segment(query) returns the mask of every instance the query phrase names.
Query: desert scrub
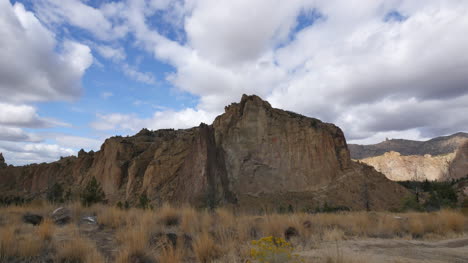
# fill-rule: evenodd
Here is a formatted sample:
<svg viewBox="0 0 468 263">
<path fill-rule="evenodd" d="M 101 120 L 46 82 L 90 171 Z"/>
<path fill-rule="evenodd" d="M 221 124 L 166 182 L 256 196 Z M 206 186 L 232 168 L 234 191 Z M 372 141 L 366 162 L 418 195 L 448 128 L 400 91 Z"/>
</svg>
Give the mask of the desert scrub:
<svg viewBox="0 0 468 263">
<path fill-rule="evenodd" d="M 271 236 L 251 241 L 252 246 L 250 255 L 252 259 L 256 262 L 263 263 L 283 263 L 285 262 L 294 263 L 305 262 L 299 256 L 294 254 L 294 250 L 293 246 L 282 238 L 274 237 L 275 236 Z"/>
</svg>

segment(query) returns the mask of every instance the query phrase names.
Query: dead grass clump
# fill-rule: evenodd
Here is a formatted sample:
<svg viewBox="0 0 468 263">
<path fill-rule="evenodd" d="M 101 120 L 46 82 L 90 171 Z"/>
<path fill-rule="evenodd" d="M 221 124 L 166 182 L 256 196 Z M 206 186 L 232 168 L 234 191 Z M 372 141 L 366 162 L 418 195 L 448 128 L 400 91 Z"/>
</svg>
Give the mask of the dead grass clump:
<svg viewBox="0 0 468 263">
<path fill-rule="evenodd" d="M 158 262 L 161 263 L 179 263 L 183 262 L 183 252 L 179 249 L 172 246 L 168 246 L 164 248 L 163 249 L 161 253 L 158 258 Z"/>
<path fill-rule="evenodd" d="M 112 228 L 116 228 L 120 227 L 125 224 L 125 211 L 115 207 L 107 207 L 102 210 L 99 215 L 98 218 L 99 223 Z"/>
<path fill-rule="evenodd" d="M 117 259 L 122 260 L 116 262 L 132 262 L 124 260 L 130 260 L 131 257 L 140 257 L 147 258 L 150 253 L 148 252 L 149 248 L 149 242 L 150 232 L 146 229 L 140 225 L 141 226 L 128 226 L 117 233 L 117 237 L 118 241 L 122 244 L 122 250 L 119 254 Z"/>
<path fill-rule="evenodd" d="M 117 263 L 152 263 L 156 262 L 153 256 L 144 251 L 133 251 L 133 252 L 128 249 L 124 249 L 118 255 L 115 261 Z"/>
<path fill-rule="evenodd" d="M 217 245 L 214 240 L 207 232 L 202 232 L 195 241 L 193 247 L 194 253 L 199 262 L 204 263 L 213 262 L 211 261 L 215 260 L 221 256 L 221 250 L 220 246 Z"/>
<path fill-rule="evenodd" d="M 322 238 L 325 241 L 339 241 L 344 239 L 345 235 L 344 231 L 338 228 L 334 227 L 334 228 L 325 229 L 323 233 Z"/>
<path fill-rule="evenodd" d="M 463 231 L 464 229 L 465 223 L 465 219 L 464 215 L 458 212 L 453 211 L 449 210 L 443 210 L 438 212 L 439 220 L 443 223 L 442 225 L 442 229 L 445 233 L 450 232 L 459 233 Z"/>
<path fill-rule="evenodd" d="M 51 241 L 54 234 L 55 226 L 52 220 L 48 218 L 46 218 L 37 228 L 37 234 L 41 241 Z"/>
<path fill-rule="evenodd" d="M 14 230 L 13 228 L 9 226 L 4 226 L 6 227 L 0 228 L 0 259 L 2 259 L 3 260 L 15 255 L 16 250 L 17 248 L 16 244 L 17 246 Z"/>
<path fill-rule="evenodd" d="M 30 237 L 26 239 L 18 241 L 17 246 L 17 256 L 24 259 L 31 259 L 40 255 L 44 247 L 43 243 Z"/>
<path fill-rule="evenodd" d="M 80 237 L 77 237 L 72 240 L 62 243 L 57 246 L 56 262 L 63 263 L 96 263 L 105 262 L 103 256 L 99 253 L 95 247 L 95 244 L 91 240 Z"/>
<path fill-rule="evenodd" d="M 69 204 L 68 207 L 70 210 L 74 218 L 78 218 L 82 216 L 83 212 L 86 208 L 80 203 L 82 202 L 73 202 Z"/>
<path fill-rule="evenodd" d="M 180 230 L 185 233 L 190 234 L 196 233 L 198 230 L 199 220 L 199 216 L 197 211 L 193 208 L 188 206 L 185 206 L 180 209 L 180 216 L 181 220 L 180 225 Z"/>
<path fill-rule="evenodd" d="M 178 210 L 171 206 L 167 204 L 165 204 L 159 209 L 158 213 L 160 222 L 164 225 L 169 227 L 172 226 L 178 226 L 180 223 L 180 216 Z"/>
</svg>

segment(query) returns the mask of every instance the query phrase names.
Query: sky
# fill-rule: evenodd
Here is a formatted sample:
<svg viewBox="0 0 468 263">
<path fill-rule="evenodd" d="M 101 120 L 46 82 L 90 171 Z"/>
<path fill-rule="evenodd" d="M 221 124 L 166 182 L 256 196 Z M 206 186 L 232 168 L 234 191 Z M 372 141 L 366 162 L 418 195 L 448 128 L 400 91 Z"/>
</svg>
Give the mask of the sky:
<svg viewBox="0 0 468 263">
<path fill-rule="evenodd" d="M 9 164 L 19 165 L 53 161 L 63 156 L 75 155 L 81 149 L 98 151 L 105 138 L 116 135 L 133 135 L 143 128 L 187 128 L 210 122 L 232 102 L 238 102 L 243 94 L 255 94 L 270 102 L 273 106 L 333 123 L 342 128 L 349 143 L 371 144 L 390 138 L 421 140 L 468 130 L 468 1 L 464 0 L 241 0 L 232 1 L 208 0 L 132 0 L 124 1 L 90 0 L 0 0 L 0 150 Z"/>
</svg>

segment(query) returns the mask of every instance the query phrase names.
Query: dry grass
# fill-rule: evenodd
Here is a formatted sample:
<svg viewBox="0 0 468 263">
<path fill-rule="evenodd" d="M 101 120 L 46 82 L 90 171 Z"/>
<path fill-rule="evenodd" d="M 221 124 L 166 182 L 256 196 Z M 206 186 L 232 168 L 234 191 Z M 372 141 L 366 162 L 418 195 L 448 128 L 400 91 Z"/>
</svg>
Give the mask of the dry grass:
<svg viewBox="0 0 468 263">
<path fill-rule="evenodd" d="M 2 259 L 3 260 L 15 255 L 17 247 L 16 246 L 16 240 L 14 230 L 13 228 L 6 226 L 7 227 L 0 228 L 0 259 Z"/>
<path fill-rule="evenodd" d="M 170 246 L 165 248 L 164 248 L 158 258 L 158 262 L 161 263 L 179 263 L 183 262 L 184 253 L 179 249 Z"/>
<path fill-rule="evenodd" d="M 148 257 L 149 243 L 149 238 L 150 234 L 149 231 L 140 225 L 141 226 L 128 227 L 120 230 L 117 234 L 117 239 L 121 245 L 121 250 L 118 256 L 117 262 L 127 262 L 133 257 L 144 257 L 144 258 Z"/>
<path fill-rule="evenodd" d="M 40 239 L 42 242 L 47 241 L 51 241 L 54 234 L 55 228 L 55 226 L 52 220 L 48 218 L 47 218 L 43 220 L 43 221 L 37 228 L 37 234 Z"/>
<path fill-rule="evenodd" d="M 194 249 L 194 253 L 199 262 L 204 263 L 212 262 L 214 260 L 220 257 L 221 255 L 221 249 L 219 245 L 215 243 L 214 239 L 206 232 L 202 232 L 199 236 L 194 243 L 193 248 Z"/>
<path fill-rule="evenodd" d="M 244 262 L 250 259 L 249 253 L 251 246 L 250 242 L 268 236 L 288 238 L 287 229 L 294 229 L 294 235 L 288 239 L 297 251 L 309 250 L 323 242 L 332 244 L 344 240 L 364 238 L 415 239 L 438 239 L 462 235 L 466 228 L 467 217 L 458 211 L 447 210 L 431 213 L 419 213 L 355 212 L 320 214 L 295 213 L 291 214 L 269 214 L 260 216 L 248 215 L 235 215 L 229 209 L 219 209 L 215 211 L 197 210 L 188 206 L 172 207 L 167 204 L 153 211 L 137 209 L 121 210 L 117 208 L 102 205 L 86 208 L 77 203 L 67 205 L 72 212 L 75 219 L 87 215 L 96 215 L 100 225 L 90 232 L 83 232 L 83 225 L 78 224 L 79 220 L 74 220 L 69 224 L 59 227 L 46 218 L 40 226 L 34 226 L 22 223 L 21 216 L 27 212 L 37 213 L 47 217 L 54 208 L 48 203 L 37 203 L 31 206 L 0 208 L 2 219 L 0 230 L 0 263 L 9 257 L 31 259 L 51 252 L 57 262 L 121 262 L 179 262 Z M 327 262 L 361 262 L 358 255 L 351 256 L 333 248 L 327 258 Z M 109 238 L 114 247 L 108 253 L 99 246 Z M 95 238 L 92 231 L 105 232 L 105 237 Z M 102 255 L 98 252 L 98 248 L 107 256 L 112 252 L 112 259 L 104 260 Z M 94 240 L 87 239 L 84 234 Z"/>
<path fill-rule="evenodd" d="M 17 256 L 24 259 L 30 259 L 34 258 L 38 256 L 43 252 L 44 244 L 41 242 L 37 240 L 32 237 L 29 237 L 22 240 L 19 240 L 17 244 Z"/>
<path fill-rule="evenodd" d="M 62 263 L 74 262 L 87 263 L 100 263 L 105 261 L 101 254 L 97 250 L 95 244 L 91 241 L 82 237 L 77 237 L 72 240 L 67 241 L 57 245 L 56 261 Z"/>
<path fill-rule="evenodd" d="M 102 224 L 112 228 L 116 228 L 120 227 L 126 223 L 125 216 L 126 218 L 126 212 L 122 210 L 115 207 L 105 207 L 107 208 L 103 208 L 99 215 L 98 219 L 100 224 Z"/>
</svg>

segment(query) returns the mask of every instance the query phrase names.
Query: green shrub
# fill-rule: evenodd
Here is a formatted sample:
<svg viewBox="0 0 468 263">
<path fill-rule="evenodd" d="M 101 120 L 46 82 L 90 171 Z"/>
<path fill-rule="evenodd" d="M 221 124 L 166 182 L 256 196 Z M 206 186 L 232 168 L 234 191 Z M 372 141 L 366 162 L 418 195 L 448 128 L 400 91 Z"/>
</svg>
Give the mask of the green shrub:
<svg viewBox="0 0 468 263">
<path fill-rule="evenodd" d="M 139 207 L 143 209 L 145 209 L 149 208 L 149 205 L 150 201 L 147 196 L 146 193 L 142 193 L 139 198 Z"/>
<path fill-rule="evenodd" d="M 62 185 L 57 183 L 54 183 L 54 184 L 48 191 L 46 195 L 46 197 L 49 202 L 56 203 L 63 203 L 64 201 L 63 195 L 64 191 Z"/>
<path fill-rule="evenodd" d="M 84 206 L 89 206 L 95 203 L 97 203 L 101 202 L 105 200 L 105 195 L 100 184 L 97 181 L 95 177 L 93 177 L 91 181 L 88 182 L 86 186 L 83 190 L 80 196 L 81 201 Z"/>
</svg>

